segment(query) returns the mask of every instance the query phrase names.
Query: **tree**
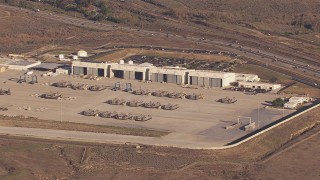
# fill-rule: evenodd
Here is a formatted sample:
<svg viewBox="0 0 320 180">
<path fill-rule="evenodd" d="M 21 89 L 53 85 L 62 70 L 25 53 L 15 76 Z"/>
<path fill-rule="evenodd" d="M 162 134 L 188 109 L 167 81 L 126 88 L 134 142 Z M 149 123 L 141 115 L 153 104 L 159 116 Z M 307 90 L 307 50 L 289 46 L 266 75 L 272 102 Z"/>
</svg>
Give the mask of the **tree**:
<svg viewBox="0 0 320 180">
<path fill-rule="evenodd" d="M 278 78 L 274 76 L 269 80 L 271 83 L 276 83 L 278 80 Z"/>
<path fill-rule="evenodd" d="M 75 2 L 78 6 L 79 7 L 88 7 L 88 6 L 93 4 L 94 2 L 94 0 L 75 0 Z"/>
<path fill-rule="evenodd" d="M 284 100 L 282 98 L 278 98 L 273 101 L 272 102 L 272 106 L 277 107 L 283 107 L 284 105 Z"/>
</svg>

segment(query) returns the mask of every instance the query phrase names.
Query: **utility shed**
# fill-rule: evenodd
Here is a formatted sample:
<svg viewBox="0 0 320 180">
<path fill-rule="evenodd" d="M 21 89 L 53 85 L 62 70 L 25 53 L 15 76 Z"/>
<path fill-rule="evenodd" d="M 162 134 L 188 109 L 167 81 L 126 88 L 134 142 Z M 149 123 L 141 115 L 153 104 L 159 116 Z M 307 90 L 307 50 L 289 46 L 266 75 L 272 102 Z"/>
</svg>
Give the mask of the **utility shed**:
<svg viewBox="0 0 320 180">
<path fill-rule="evenodd" d="M 90 75 L 102 77 L 110 77 L 110 74 L 108 74 L 109 70 L 110 70 L 111 64 L 107 63 L 101 63 L 89 62 L 73 61 L 72 63 L 71 74 L 74 75 Z"/>
<path fill-rule="evenodd" d="M 110 74 L 110 78 L 114 77 L 119 78 L 131 80 L 148 80 L 150 79 L 149 72 L 151 69 L 155 68 L 152 64 L 148 63 L 138 64 L 132 64 L 134 63 L 130 61 L 127 65 L 123 61 L 119 64 L 113 64 L 111 65 Z"/>
<path fill-rule="evenodd" d="M 159 67 L 155 68 L 150 71 L 151 81 L 154 82 L 162 82 L 180 84 L 184 84 L 188 83 L 188 73 L 195 70 L 189 70 L 185 68 L 177 67 Z"/>
<path fill-rule="evenodd" d="M 246 88 L 257 89 L 274 90 L 279 89 L 281 88 L 281 84 L 273 84 L 269 83 L 255 82 L 238 82 L 238 87 L 242 87 Z"/>
<path fill-rule="evenodd" d="M 188 84 L 193 85 L 209 87 L 225 87 L 231 85 L 229 84 L 235 81 L 235 73 L 222 72 L 214 71 L 206 71 L 196 70 L 198 71 L 193 71 L 189 73 Z"/>
</svg>

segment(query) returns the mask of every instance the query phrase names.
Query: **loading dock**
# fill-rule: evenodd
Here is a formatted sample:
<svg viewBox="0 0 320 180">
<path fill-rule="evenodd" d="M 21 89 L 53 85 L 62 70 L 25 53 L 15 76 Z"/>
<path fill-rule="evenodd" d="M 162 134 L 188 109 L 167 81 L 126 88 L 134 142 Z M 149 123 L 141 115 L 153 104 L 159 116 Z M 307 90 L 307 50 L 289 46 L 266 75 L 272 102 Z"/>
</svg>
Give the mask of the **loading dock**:
<svg viewBox="0 0 320 180">
<path fill-rule="evenodd" d="M 100 77 L 105 77 L 105 70 L 100 68 L 98 68 L 98 72 L 97 73 L 99 74 L 96 74 Z"/>
<path fill-rule="evenodd" d="M 119 64 L 114 64 L 111 66 L 110 77 L 116 77 L 131 80 L 148 80 L 150 79 L 149 74 L 148 75 L 150 69 L 154 68 L 154 66 L 152 64 L 146 63 L 138 65 L 132 63 L 128 64 L 121 63 Z"/>
<path fill-rule="evenodd" d="M 162 82 L 178 84 L 186 84 L 186 83 L 188 80 L 187 76 L 187 72 L 191 71 L 195 71 L 193 70 L 187 70 L 186 68 L 174 67 L 159 67 L 157 68 L 153 68 L 150 73 L 151 75 L 151 80 L 154 82 Z"/>
<path fill-rule="evenodd" d="M 114 75 L 114 77 L 124 79 L 125 75 L 124 77 L 124 71 L 118 70 L 112 70 L 112 72 Z"/>
<path fill-rule="evenodd" d="M 198 77 L 194 76 L 190 76 L 190 83 L 188 84 L 193 85 L 199 85 L 198 82 Z"/>
<path fill-rule="evenodd" d="M 212 87 L 222 87 L 222 79 L 216 78 L 210 78 L 209 82 L 209 86 Z"/>
<path fill-rule="evenodd" d="M 135 80 L 143 80 L 143 73 L 141 72 L 135 72 Z"/>
</svg>

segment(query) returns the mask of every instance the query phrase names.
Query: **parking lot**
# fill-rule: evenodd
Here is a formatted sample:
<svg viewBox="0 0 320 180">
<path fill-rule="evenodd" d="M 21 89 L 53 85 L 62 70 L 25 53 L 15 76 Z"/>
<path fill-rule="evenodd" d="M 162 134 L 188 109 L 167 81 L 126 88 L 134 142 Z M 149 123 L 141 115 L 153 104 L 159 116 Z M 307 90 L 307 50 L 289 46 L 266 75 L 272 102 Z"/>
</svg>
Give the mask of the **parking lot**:
<svg viewBox="0 0 320 180">
<path fill-rule="evenodd" d="M 253 96 L 247 95 L 242 92 L 232 91 L 226 91 L 219 88 L 205 88 L 199 87 L 198 89 L 184 88 L 176 84 L 148 83 L 118 79 L 114 79 L 104 78 L 100 80 L 91 80 L 65 75 L 61 75 L 54 77 L 40 77 L 41 72 L 35 72 L 38 76 L 38 83 L 33 85 L 25 83 L 20 84 L 8 79 L 13 78 L 18 78 L 23 72 L 10 70 L 0 74 L 0 80 L 1 84 L 0 88 L 11 90 L 11 95 L 0 96 L 0 106 L 7 105 L 10 109 L 1 113 L 8 115 L 22 115 L 34 117 L 45 120 L 66 121 L 91 124 L 146 128 L 150 129 L 167 130 L 173 133 L 162 138 L 166 140 L 181 139 L 187 139 L 191 141 L 201 141 L 213 145 L 223 145 L 246 134 L 251 131 L 245 131 L 237 127 L 233 129 L 226 130 L 225 127 L 236 122 L 239 116 L 251 117 L 253 122 L 259 127 L 266 125 L 294 111 L 289 110 L 281 110 L 269 108 L 265 108 L 262 104 L 266 101 L 270 101 L 280 96 L 279 95 L 267 93 Z M 171 92 L 183 92 L 187 94 L 202 94 L 205 98 L 200 100 L 178 99 L 173 99 L 166 97 L 161 97 L 142 95 L 135 95 L 129 92 L 111 90 L 116 82 L 121 82 L 123 88 L 126 83 L 132 83 L 133 90 L 140 89 L 147 89 L 153 92 L 159 90 L 163 90 Z M 91 117 L 82 115 L 81 112 L 89 109 L 96 109 L 102 111 L 116 111 L 120 113 L 125 113 L 149 115 L 153 118 L 145 122 L 141 122 L 130 120 L 118 120 L 111 118 Z M 105 102 L 115 98 L 123 99 L 127 101 L 138 100 L 145 102 L 158 102 L 162 104 L 178 104 L 179 108 L 175 110 L 152 109 L 141 107 L 132 107 L 120 105 L 112 105 Z M 74 84 L 81 83 L 92 85 L 104 85 L 108 87 L 106 90 L 100 91 L 76 90 L 69 88 L 58 88 L 49 85 L 62 80 L 69 81 Z M 58 91 L 64 97 L 60 100 L 40 98 L 36 96 L 46 93 L 53 93 Z M 216 101 L 224 97 L 236 98 L 237 102 L 233 104 L 224 104 Z M 249 123 L 248 119 L 243 117 L 239 119 L 245 124 Z"/>
</svg>

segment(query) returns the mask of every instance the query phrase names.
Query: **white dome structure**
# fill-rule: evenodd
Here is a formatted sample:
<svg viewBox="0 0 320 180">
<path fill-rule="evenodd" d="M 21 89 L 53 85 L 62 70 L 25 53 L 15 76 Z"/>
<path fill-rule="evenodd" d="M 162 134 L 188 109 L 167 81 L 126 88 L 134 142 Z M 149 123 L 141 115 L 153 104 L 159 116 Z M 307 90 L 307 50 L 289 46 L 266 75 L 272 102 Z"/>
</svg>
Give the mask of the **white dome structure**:
<svg viewBox="0 0 320 180">
<path fill-rule="evenodd" d="M 81 50 L 77 52 L 78 57 L 87 57 L 88 55 L 89 54 L 85 51 L 83 50 Z"/>
</svg>

